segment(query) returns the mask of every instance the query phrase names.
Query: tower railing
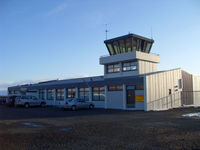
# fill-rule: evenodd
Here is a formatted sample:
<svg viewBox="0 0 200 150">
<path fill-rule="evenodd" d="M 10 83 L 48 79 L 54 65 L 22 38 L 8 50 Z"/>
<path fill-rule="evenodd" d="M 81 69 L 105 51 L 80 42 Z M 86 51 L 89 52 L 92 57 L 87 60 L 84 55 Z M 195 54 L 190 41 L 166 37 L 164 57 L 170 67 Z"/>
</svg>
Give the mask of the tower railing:
<svg viewBox="0 0 200 150">
<path fill-rule="evenodd" d="M 116 55 L 120 55 L 118 54 L 111 55 L 107 54 L 105 55 L 101 55 L 100 58 L 112 56 Z M 160 56 L 160 55 L 155 53 L 149 52 L 151 53 L 146 53 L 148 54 L 155 55 L 156 56 Z M 138 52 L 145 53 L 145 52 L 138 51 Z M 124 52 L 126 53 L 130 53 L 128 52 Z M 120 54 L 124 54 L 124 53 L 120 53 Z M 133 52 L 132 50 L 131 52 Z"/>
</svg>

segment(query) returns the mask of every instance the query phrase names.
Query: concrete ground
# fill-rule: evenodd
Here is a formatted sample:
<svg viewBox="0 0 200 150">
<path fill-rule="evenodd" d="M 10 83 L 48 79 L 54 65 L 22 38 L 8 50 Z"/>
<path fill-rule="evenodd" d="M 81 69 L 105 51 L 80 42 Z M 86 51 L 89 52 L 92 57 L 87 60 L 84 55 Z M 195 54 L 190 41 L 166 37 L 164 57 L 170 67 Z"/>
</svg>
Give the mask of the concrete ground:
<svg viewBox="0 0 200 150">
<path fill-rule="evenodd" d="M 56 108 L 38 108 L 38 107 L 26 109 L 22 107 L 16 108 L 10 108 L 0 104 L 0 150 L 46 150 L 81 149 L 93 149 L 97 150 L 106 149 L 115 149 L 113 150 L 122 149 L 174 149 L 200 149 L 200 120 L 197 118 L 186 118 L 182 117 L 183 114 L 195 112 L 200 112 L 200 108 L 195 108 L 175 109 L 167 111 L 159 112 L 128 111 L 116 110 L 110 110 L 98 109 L 90 110 L 66 111 Z"/>
</svg>

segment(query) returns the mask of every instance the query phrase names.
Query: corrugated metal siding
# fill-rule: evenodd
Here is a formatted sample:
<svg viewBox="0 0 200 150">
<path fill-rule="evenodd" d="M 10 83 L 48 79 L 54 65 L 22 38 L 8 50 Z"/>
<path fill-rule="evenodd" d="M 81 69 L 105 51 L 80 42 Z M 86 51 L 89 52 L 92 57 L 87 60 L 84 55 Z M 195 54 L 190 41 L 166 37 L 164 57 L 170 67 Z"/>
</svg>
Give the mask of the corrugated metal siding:
<svg viewBox="0 0 200 150">
<path fill-rule="evenodd" d="M 157 70 L 157 64 L 155 63 L 150 62 L 146 61 L 143 61 L 139 60 L 138 62 L 138 66 L 139 74 L 143 74 L 152 72 L 156 72 Z"/>
<path fill-rule="evenodd" d="M 158 100 L 165 97 L 169 96 L 169 90 L 170 88 L 173 95 L 176 92 L 178 92 L 182 90 L 178 88 L 178 91 L 174 91 L 177 89 L 176 86 L 179 87 L 179 80 L 182 79 L 181 72 L 181 70 L 179 69 L 175 70 L 174 70 L 163 72 L 151 74 L 146 76 L 146 96 L 147 106 L 147 110 L 149 109 L 147 104 L 153 101 Z"/>
<path fill-rule="evenodd" d="M 193 91 L 200 91 L 200 77 L 192 75 L 194 76 L 192 76 L 193 80 Z"/>
<path fill-rule="evenodd" d="M 199 106 L 200 104 L 200 77 L 196 76 L 193 75 L 193 92 L 194 90 L 193 95 L 193 99 L 194 105 Z"/>
<path fill-rule="evenodd" d="M 183 86 L 183 91 L 184 93 L 182 95 L 182 100 L 184 105 L 189 105 L 193 104 L 193 92 L 192 94 L 193 89 L 193 85 L 192 81 L 193 83 L 192 75 L 188 73 L 187 72 L 182 70 L 182 74 Z"/>
</svg>

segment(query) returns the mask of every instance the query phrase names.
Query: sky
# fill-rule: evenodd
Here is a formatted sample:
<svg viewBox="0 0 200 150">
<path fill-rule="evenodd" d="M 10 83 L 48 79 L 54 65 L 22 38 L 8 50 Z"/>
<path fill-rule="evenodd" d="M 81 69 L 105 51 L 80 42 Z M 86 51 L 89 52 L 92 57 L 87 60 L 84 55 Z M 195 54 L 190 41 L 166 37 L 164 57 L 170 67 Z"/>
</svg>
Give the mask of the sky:
<svg viewBox="0 0 200 150">
<path fill-rule="evenodd" d="M 6 90 L 8 86 L 42 81 L 56 79 L 62 79 L 86 76 L 90 76 L 103 75 L 103 66 L 99 65 L 99 57 L 103 55 L 108 55 L 108 52 L 103 42 L 105 39 L 105 24 L 107 24 L 108 34 L 108 39 L 127 34 L 132 33 L 154 39 L 154 43 L 151 52 L 160 55 L 161 61 L 158 66 L 158 70 L 166 70 L 176 68 L 181 68 L 192 74 L 200 75 L 200 50 L 199 46 L 200 42 L 200 0 L 169 0 L 165 1 L 157 0 L 97 0 L 18 0 L 0 0 L 0 90 Z"/>
</svg>

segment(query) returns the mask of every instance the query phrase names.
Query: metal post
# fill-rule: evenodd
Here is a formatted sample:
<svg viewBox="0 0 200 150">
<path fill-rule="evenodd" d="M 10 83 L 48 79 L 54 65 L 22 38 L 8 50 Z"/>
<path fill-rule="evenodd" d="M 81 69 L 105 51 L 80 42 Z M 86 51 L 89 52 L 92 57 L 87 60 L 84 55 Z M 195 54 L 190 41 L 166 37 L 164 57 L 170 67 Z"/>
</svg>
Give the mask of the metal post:
<svg viewBox="0 0 200 150">
<path fill-rule="evenodd" d="M 123 108 L 125 111 L 126 107 L 126 86 L 127 85 L 123 84 Z"/>
<path fill-rule="evenodd" d="M 91 103 L 92 99 L 92 89 L 93 88 L 89 87 L 89 100 Z"/>
<path fill-rule="evenodd" d="M 104 86 L 105 94 L 105 109 L 107 109 L 108 108 L 107 103 L 107 97 L 108 87 L 106 86 Z"/>
</svg>

